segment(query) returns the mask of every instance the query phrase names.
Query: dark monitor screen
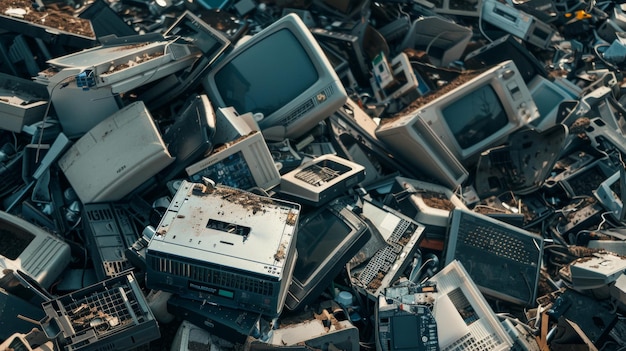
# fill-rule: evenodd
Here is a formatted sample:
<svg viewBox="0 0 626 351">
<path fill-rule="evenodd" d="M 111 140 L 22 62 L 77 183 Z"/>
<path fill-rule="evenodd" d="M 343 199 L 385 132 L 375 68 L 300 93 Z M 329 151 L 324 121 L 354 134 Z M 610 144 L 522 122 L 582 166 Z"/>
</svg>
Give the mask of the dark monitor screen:
<svg viewBox="0 0 626 351">
<path fill-rule="evenodd" d="M 293 276 L 304 284 L 312 277 L 312 273 L 325 261 L 332 252 L 339 248 L 348 235 L 352 233 L 352 230 L 340 217 L 328 210 L 322 210 L 299 226 L 297 246 L 298 256 Z"/>
<path fill-rule="evenodd" d="M 318 81 L 318 73 L 309 55 L 296 38 L 288 29 L 282 29 L 252 46 L 234 58 L 216 74 L 215 81 L 220 94 L 224 100 L 225 106 L 233 106 L 239 113 L 254 112 L 268 116 L 296 98 L 312 85 Z M 264 60 L 258 60 L 264 57 L 272 57 L 272 59 Z"/>
<path fill-rule="evenodd" d="M 0 229 L 0 241 L 3 245 L 0 245 L 0 254 L 10 260 L 16 260 L 23 251 L 27 248 L 30 243 L 34 240 L 35 236 L 17 227 L 12 226 L 10 223 L 6 223 Z"/>
<path fill-rule="evenodd" d="M 412 314 L 405 315 L 393 316 L 391 320 L 391 325 L 393 329 L 393 343 L 394 345 L 393 350 L 417 350 L 419 345 L 422 345 L 421 335 L 419 335 L 420 328 L 419 317 Z"/>
<path fill-rule="evenodd" d="M 480 142 L 499 131 L 509 123 L 509 119 L 499 98 L 493 88 L 489 85 L 485 85 L 456 100 L 451 104 L 443 108 L 442 112 L 444 119 L 454 136 L 460 147 L 464 149 L 468 148 Z"/>
</svg>

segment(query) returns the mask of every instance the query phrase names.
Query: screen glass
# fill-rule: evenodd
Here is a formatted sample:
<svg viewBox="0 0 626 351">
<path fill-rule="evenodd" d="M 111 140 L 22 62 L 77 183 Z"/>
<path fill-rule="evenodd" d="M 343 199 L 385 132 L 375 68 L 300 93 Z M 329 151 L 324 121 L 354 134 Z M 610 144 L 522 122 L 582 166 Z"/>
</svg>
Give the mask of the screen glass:
<svg viewBox="0 0 626 351">
<path fill-rule="evenodd" d="M 500 100 L 494 90 L 490 85 L 485 85 L 456 100 L 451 104 L 442 109 L 443 117 L 461 148 L 466 149 L 488 138 L 500 130 L 508 124 L 508 118 Z"/>
<path fill-rule="evenodd" d="M 232 106 L 240 113 L 262 113 L 267 117 L 297 97 L 318 80 L 318 73 L 307 52 L 294 35 L 287 29 L 282 29 L 251 46 L 236 56 L 215 74 L 215 82 L 218 90 L 226 106 Z"/>
<path fill-rule="evenodd" d="M 298 229 L 298 235 L 297 246 L 298 256 L 294 272 L 294 276 L 301 282 L 305 284 L 311 275 L 324 261 L 332 256 L 341 246 L 341 244 L 352 231 L 350 227 L 339 217 L 329 210 L 325 209 L 304 220 Z"/>
<path fill-rule="evenodd" d="M 533 99 L 538 109 L 540 117 L 544 117 L 550 114 L 553 109 L 558 107 L 562 100 L 564 100 L 564 96 L 554 89 L 546 84 L 541 84 L 538 88 L 536 92 L 533 92 Z"/>
<path fill-rule="evenodd" d="M 24 251 L 36 236 L 8 223 L 4 223 L 0 229 L 0 241 L 3 245 L 0 245 L 0 254 L 10 260 L 16 260 L 23 251 Z"/>
</svg>

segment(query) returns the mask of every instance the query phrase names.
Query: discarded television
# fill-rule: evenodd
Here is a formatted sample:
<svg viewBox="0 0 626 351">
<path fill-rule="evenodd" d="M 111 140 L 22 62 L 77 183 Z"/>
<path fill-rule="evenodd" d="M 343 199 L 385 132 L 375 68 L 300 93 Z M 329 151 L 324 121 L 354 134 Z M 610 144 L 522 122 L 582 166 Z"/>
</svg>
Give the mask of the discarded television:
<svg viewBox="0 0 626 351">
<path fill-rule="evenodd" d="M 532 121 L 539 116 L 537 108 L 522 76 L 513 62 L 509 60 L 495 66 L 414 111 L 386 123 L 382 123 L 376 131 L 377 136 L 402 158 L 413 166 L 453 189 L 462 184 L 468 177 L 467 167 L 475 163 L 479 154 L 489 147 L 504 141 L 508 135 Z"/>
<path fill-rule="evenodd" d="M 240 113 L 250 112 L 263 114 L 263 119 L 259 121 L 259 125 L 266 139 L 279 141 L 285 138 L 298 138 L 345 103 L 347 99 L 346 91 L 323 51 L 309 30 L 298 16 L 292 13 L 281 18 L 237 47 L 217 64 L 202 82 L 215 108 L 232 106 Z"/>
</svg>

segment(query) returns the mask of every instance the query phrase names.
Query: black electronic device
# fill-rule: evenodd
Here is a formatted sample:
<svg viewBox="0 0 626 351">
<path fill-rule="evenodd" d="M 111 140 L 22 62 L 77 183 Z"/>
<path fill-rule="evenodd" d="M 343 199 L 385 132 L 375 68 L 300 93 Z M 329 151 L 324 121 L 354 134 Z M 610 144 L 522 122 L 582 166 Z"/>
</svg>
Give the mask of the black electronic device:
<svg viewBox="0 0 626 351">
<path fill-rule="evenodd" d="M 291 285 L 285 303 L 286 307 L 292 310 L 298 309 L 307 305 L 321 293 L 354 255 L 370 238 L 370 234 L 367 224 L 356 214 L 352 210 L 351 197 L 343 197 L 333 201 L 326 206 L 304 217 L 300 222 L 298 230 L 297 250 L 298 254 Z"/>
<path fill-rule="evenodd" d="M 192 300 L 183 298 L 177 295 L 174 295 L 167 300 L 167 308 L 168 312 L 181 319 L 186 320 L 206 330 L 213 335 L 218 336 L 230 342 L 243 344 L 248 336 L 256 337 L 260 336 L 261 314 Z"/>
<path fill-rule="evenodd" d="M 485 215 L 466 209 L 457 208 L 451 211 L 447 245 L 445 252 L 445 264 L 456 260 L 460 261 L 466 268 L 469 274 L 484 294 L 509 302 L 525 305 L 533 305 L 535 301 L 543 253 L 543 239 L 538 235 Z"/>
<path fill-rule="evenodd" d="M 333 31 L 321 28 L 311 28 L 311 32 L 316 39 L 321 43 L 327 44 L 336 50 L 339 51 L 348 62 L 355 79 L 360 85 L 365 85 L 369 84 L 370 73 L 369 60 L 362 47 L 358 36 L 352 34 Z"/>
<path fill-rule="evenodd" d="M 547 314 L 552 318 L 557 319 L 562 316 L 575 323 L 582 329 L 591 342 L 597 345 L 599 341 L 605 339 L 618 320 L 616 314 L 612 312 L 614 308 L 608 300 L 598 300 L 571 289 L 566 289 L 561 295 L 557 297 Z"/>
<path fill-rule="evenodd" d="M 480 154 L 476 172 L 475 188 L 479 197 L 483 198 L 493 195 L 501 194 L 509 190 L 517 194 L 527 194 L 533 192 L 539 188 L 557 161 L 567 140 L 569 134 L 567 128 L 560 123 L 540 132 L 534 129 L 525 129 L 511 135 L 507 144 L 487 150 Z"/>
<path fill-rule="evenodd" d="M 167 146 L 169 152 L 176 159 L 168 167 L 159 173 L 159 179 L 164 183 L 183 173 L 186 167 L 199 160 L 211 150 L 213 146 L 213 140 L 216 130 L 216 117 L 211 104 L 207 96 L 203 94 L 199 95 L 193 95 L 185 104 L 174 118 L 174 123 L 167 128 L 163 135 L 163 140 Z"/>
<path fill-rule="evenodd" d="M 526 83 L 528 83 L 537 75 L 548 77 L 548 74 L 543 64 L 527 49 L 521 44 L 511 35 L 507 34 L 467 54 L 464 59 L 465 68 L 474 70 L 485 69 L 507 60 L 512 60 L 515 64 Z"/>
<path fill-rule="evenodd" d="M 140 236 L 133 220 L 125 209 L 123 205 L 108 203 L 85 204 L 82 212 L 83 216 L 83 223 L 88 250 L 93 263 L 97 278 L 101 280 L 119 275 L 126 271 L 133 269 L 133 264 L 125 257 L 125 252 Z"/>
<path fill-rule="evenodd" d="M 0 340 L 5 340 L 13 334 L 17 332 L 26 333 L 33 329 L 33 324 L 21 317 L 27 317 L 33 320 L 39 320 L 45 317 L 45 314 L 40 305 L 27 301 L 20 297 L 4 289 L 0 289 L 0 312 L 0 323 L 3 327 L 0 330 Z"/>
</svg>

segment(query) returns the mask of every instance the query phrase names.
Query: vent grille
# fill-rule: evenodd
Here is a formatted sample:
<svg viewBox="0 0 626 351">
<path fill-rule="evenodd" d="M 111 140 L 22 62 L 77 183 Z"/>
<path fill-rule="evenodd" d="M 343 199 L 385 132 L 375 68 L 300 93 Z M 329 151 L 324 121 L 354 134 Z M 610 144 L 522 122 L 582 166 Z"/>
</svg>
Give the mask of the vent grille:
<svg viewBox="0 0 626 351">
<path fill-rule="evenodd" d="M 235 289 L 270 297 L 274 297 L 274 284 L 270 281 L 258 278 L 253 278 L 244 275 L 182 262 L 171 259 L 155 257 L 149 257 L 149 263 L 153 270 L 163 273 L 188 278 L 194 281 L 226 288 Z"/>
</svg>

